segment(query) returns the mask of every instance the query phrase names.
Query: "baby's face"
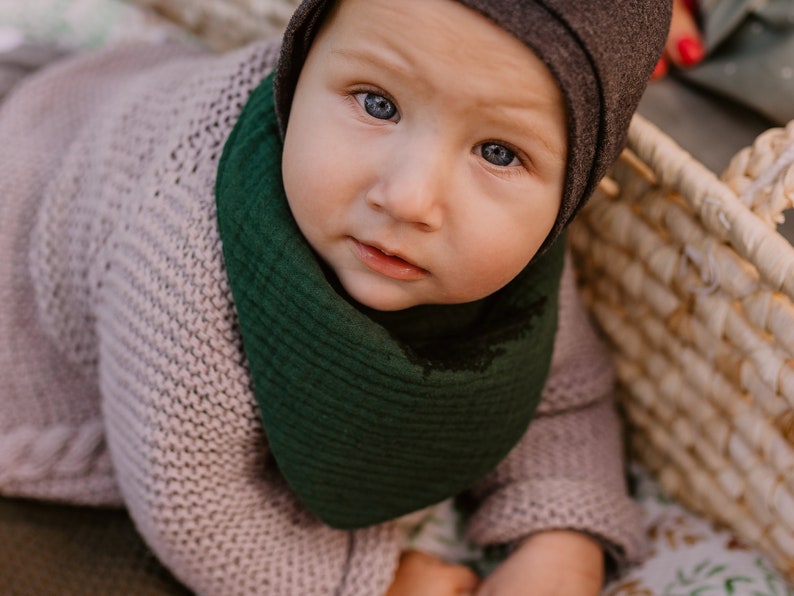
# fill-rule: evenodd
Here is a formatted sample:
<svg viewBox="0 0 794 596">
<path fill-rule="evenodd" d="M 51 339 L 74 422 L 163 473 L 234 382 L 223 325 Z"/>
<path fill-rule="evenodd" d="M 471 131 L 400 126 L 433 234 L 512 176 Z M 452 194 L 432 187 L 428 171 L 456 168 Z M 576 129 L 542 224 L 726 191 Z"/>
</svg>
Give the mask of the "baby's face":
<svg viewBox="0 0 794 596">
<path fill-rule="evenodd" d="M 283 177 L 290 208 L 307 241 L 336 274 L 346 291 L 361 304 L 380 310 L 398 310 L 421 304 L 463 303 L 484 297 L 503 287 L 527 265 L 551 230 L 560 206 L 567 146 L 565 110 L 561 93 L 546 66 L 521 42 L 482 16 L 451 0 L 343 0 L 332 13 L 314 42 L 300 76 L 290 114 L 284 147 Z"/>
</svg>

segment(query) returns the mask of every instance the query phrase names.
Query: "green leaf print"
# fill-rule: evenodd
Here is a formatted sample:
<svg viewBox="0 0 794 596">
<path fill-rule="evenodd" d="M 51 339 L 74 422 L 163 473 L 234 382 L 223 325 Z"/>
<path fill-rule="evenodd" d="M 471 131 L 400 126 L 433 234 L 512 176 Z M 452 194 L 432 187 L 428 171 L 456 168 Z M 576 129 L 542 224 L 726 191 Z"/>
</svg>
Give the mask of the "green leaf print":
<svg viewBox="0 0 794 596">
<path fill-rule="evenodd" d="M 676 580 L 667 585 L 664 592 L 664 596 L 706 596 L 710 594 L 722 596 L 737 596 L 747 593 L 746 589 L 741 592 L 737 591 L 741 584 L 754 583 L 753 579 L 744 575 L 735 575 L 724 578 L 717 577 L 726 572 L 729 568 L 724 564 L 713 564 L 709 558 L 700 562 L 689 572 L 680 568 L 676 571 Z"/>
<path fill-rule="evenodd" d="M 794 596 L 794 587 L 787 585 L 777 572 L 773 569 L 769 567 L 764 558 L 759 556 L 755 560 L 755 565 L 763 574 L 765 582 L 768 592 L 754 592 L 752 596 Z"/>
</svg>

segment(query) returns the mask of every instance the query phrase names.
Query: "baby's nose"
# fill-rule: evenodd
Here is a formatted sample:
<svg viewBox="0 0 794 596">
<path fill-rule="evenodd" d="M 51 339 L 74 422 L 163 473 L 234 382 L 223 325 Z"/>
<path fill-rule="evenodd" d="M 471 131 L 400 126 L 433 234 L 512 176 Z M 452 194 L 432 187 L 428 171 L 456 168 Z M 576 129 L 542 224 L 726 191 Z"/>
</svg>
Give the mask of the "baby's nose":
<svg viewBox="0 0 794 596">
<path fill-rule="evenodd" d="M 373 188 L 368 197 L 368 202 L 374 208 L 384 212 L 394 219 L 403 223 L 414 224 L 425 231 L 434 231 L 440 228 L 442 224 L 447 183 L 445 170 L 438 164 L 429 163 L 417 164 L 415 159 L 410 159 L 384 173 L 380 184 Z"/>
</svg>

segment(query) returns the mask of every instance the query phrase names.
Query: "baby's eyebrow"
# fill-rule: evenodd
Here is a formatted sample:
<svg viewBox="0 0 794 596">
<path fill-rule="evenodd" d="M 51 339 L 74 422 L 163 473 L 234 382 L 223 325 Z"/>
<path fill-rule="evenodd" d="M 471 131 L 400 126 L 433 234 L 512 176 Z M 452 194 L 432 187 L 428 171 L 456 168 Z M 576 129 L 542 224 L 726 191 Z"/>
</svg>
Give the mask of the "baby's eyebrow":
<svg viewBox="0 0 794 596">
<path fill-rule="evenodd" d="M 531 140 L 539 145 L 550 155 L 555 158 L 566 159 L 567 155 L 567 136 L 562 143 L 557 141 L 557 136 L 546 124 L 543 120 L 539 120 L 537 114 L 541 106 L 533 106 L 532 102 L 515 101 L 502 106 L 491 97 L 485 97 L 482 102 L 482 109 L 492 123 L 500 128 L 509 128 L 516 136 Z"/>
<path fill-rule="evenodd" d="M 381 69 L 387 69 L 394 73 L 407 78 L 413 78 L 414 72 L 413 67 L 407 59 L 396 51 L 389 51 L 381 48 L 379 52 L 374 52 L 370 50 L 344 49 L 333 49 L 330 53 L 330 57 L 339 57 L 345 60 L 350 60 L 362 63 Z"/>
<path fill-rule="evenodd" d="M 562 143 L 556 142 L 556 135 L 546 129 L 537 127 L 537 120 L 533 120 L 533 124 L 525 124 L 514 119 L 513 124 L 518 132 L 534 140 L 542 146 L 553 158 L 566 159 L 567 155 L 567 136 Z"/>
</svg>

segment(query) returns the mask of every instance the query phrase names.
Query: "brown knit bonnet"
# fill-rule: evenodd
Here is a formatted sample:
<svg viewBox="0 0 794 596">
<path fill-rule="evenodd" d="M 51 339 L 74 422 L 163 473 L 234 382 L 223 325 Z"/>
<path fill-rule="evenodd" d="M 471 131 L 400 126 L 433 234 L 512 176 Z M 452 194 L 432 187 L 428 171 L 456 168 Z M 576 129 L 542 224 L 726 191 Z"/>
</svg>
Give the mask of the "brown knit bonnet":
<svg viewBox="0 0 794 596">
<path fill-rule="evenodd" d="M 558 83 L 566 102 L 568 126 L 568 150 L 567 169 L 561 207 L 554 225 L 544 245 L 544 249 L 557 237 L 590 195 L 624 146 L 628 125 L 663 48 L 669 26 L 671 11 L 671 0 L 456 0 L 482 14 L 526 44 L 545 63 Z M 287 28 L 275 77 L 276 110 L 282 134 L 285 130 L 297 81 L 312 42 L 334 0 L 305 0 L 296 10 Z"/>
</svg>

